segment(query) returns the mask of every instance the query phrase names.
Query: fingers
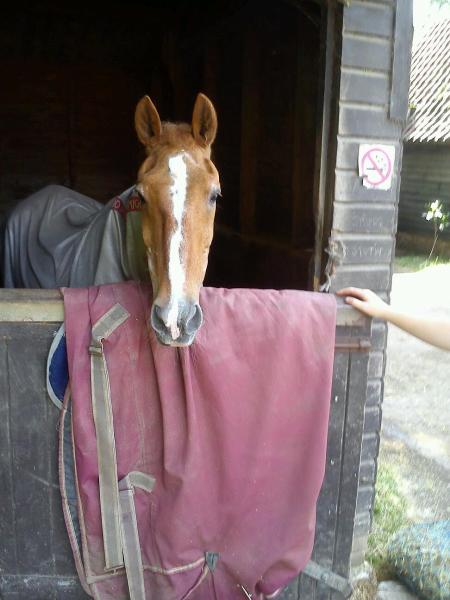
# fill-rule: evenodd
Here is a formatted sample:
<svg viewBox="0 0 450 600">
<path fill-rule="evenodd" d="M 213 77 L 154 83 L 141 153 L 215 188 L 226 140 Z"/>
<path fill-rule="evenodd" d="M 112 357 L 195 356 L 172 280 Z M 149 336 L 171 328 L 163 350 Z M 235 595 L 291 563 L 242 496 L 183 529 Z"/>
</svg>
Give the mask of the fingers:
<svg viewBox="0 0 450 600">
<path fill-rule="evenodd" d="M 352 296 L 356 298 L 358 298 L 362 300 L 367 300 L 371 291 L 354 287 L 348 287 L 340 290 L 336 292 L 337 295 L 342 296 Z"/>
<path fill-rule="evenodd" d="M 346 296 L 345 298 L 345 302 L 350 305 L 354 306 L 356 303 L 357 302 L 361 302 L 358 300 L 353 296 Z"/>
<path fill-rule="evenodd" d="M 356 298 L 351 296 L 347 296 L 345 299 L 345 302 L 350 305 L 356 307 L 354 308 L 359 308 L 364 304 L 361 300 L 357 299 Z"/>
<path fill-rule="evenodd" d="M 347 296 L 345 299 L 345 302 L 354 308 L 362 312 L 367 315 L 372 316 L 372 311 L 370 306 L 367 302 L 363 301 L 351 296 Z"/>
</svg>

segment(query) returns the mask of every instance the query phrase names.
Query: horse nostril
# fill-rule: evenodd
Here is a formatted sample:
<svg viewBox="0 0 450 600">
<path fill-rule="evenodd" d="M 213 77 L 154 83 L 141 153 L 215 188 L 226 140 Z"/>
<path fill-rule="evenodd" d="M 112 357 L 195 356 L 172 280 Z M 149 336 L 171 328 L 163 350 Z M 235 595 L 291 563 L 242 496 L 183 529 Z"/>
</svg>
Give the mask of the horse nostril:
<svg viewBox="0 0 450 600">
<path fill-rule="evenodd" d="M 151 311 L 151 316 L 150 321 L 152 326 L 154 330 L 160 333 L 164 333 L 166 330 L 166 326 L 163 319 L 161 306 L 154 304 Z"/>
<path fill-rule="evenodd" d="M 174 321 L 174 315 L 170 315 L 171 309 L 169 304 L 162 307 L 153 303 L 150 316 L 150 323 L 153 329 L 158 335 L 159 339 L 169 344 L 177 340 L 184 340 L 189 337 L 191 342 L 195 334 L 203 322 L 202 310 L 198 304 L 187 301 L 178 304 L 178 311 Z M 168 322 L 170 316 L 173 321 Z"/>
<path fill-rule="evenodd" d="M 191 335 L 199 329 L 202 324 L 203 320 L 203 316 L 201 308 L 199 304 L 193 304 L 185 323 L 185 327 L 184 327 L 186 334 Z"/>
</svg>

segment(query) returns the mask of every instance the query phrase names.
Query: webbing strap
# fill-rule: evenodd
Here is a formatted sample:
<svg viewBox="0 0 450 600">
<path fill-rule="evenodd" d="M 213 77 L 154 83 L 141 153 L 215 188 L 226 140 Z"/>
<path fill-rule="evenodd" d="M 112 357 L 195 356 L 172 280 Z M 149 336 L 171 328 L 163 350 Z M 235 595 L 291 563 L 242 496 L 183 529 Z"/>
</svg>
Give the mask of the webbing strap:
<svg viewBox="0 0 450 600">
<path fill-rule="evenodd" d="M 132 487 L 137 487 L 145 491 L 150 492 L 153 490 L 156 481 L 155 478 L 142 472 L 136 471 L 131 471 L 125 478 L 119 482 L 119 488 L 120 490 Z"/>
<path fill-rule="evenodd" d="M 152 477 L 140 472 L 135 471 L 130 473 L 123 479 L 119 483 L 119 489 L 121 516 L 120 520 L 124 560 L 129 591 L 130 600 L 150 600 L 150 597 L 145 595 L 145 588 L 143 574 L 143 568 L 137 524 L 134 497 L 134 487 L 138 487 L 150 493 L 155 483 L 155 479 Z"/>
<path fill-rule="evenodd" d="M 313 561 L 309 561 L 302 572 L 312 578 L 341 593 L 345 599 L 349 598 L 353 593 L 353 589 L 351 583 L 343 577 L 321 566 Z"/>
<path fill-rule="evenodd" d="M 107 337 L 128 318 L 129 314 L 120 304 L 116 304 L 102 317 L 94 325 L 92 331 L 92 340 L 89 349 L 91 357 L 91 386 L 93 413 L 96 435 L 99 476 L 100 501 L 105 561 L 105 569 L 110 570 L 123 566 L 123 555 L 121 541 L 119 495 L 113 419 L 108 371 L 103 351 L 103 340 Z"/>
</svg>

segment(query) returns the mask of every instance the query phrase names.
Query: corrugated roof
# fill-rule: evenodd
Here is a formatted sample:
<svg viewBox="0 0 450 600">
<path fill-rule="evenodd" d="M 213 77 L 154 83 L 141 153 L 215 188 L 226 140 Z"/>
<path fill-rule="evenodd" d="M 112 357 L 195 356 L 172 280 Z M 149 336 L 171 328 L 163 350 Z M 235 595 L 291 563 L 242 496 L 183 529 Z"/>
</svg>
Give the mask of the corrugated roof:
<svg viewBox="0 0 450 600">
<path fill-rule="evenodd" d="M 432 142 L 444 142 L 450 140 L 450 18 L 436 24 L 425 34 L 413 53 L 411 72 L 411 81 L 409 98 L 410 108 L 410 114 L 405 132 L 405 140 L 409 141 Z"/>
</svg>

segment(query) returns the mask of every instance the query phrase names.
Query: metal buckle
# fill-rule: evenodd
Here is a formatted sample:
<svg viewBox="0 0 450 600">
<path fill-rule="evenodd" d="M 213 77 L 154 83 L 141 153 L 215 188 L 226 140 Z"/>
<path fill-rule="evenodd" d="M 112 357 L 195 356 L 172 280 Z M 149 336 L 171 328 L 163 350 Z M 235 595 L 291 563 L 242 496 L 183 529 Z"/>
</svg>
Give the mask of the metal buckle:
<svg viewBox="0 0 450 600">
<path fill-rule="evenodd" d="M 91 341 L 91 345 L 89 347 L 89 353 L 90 355 L 101 356 L 103 355 L 103 347 L 101 343 L 99 344 Z"/>
</svg>

